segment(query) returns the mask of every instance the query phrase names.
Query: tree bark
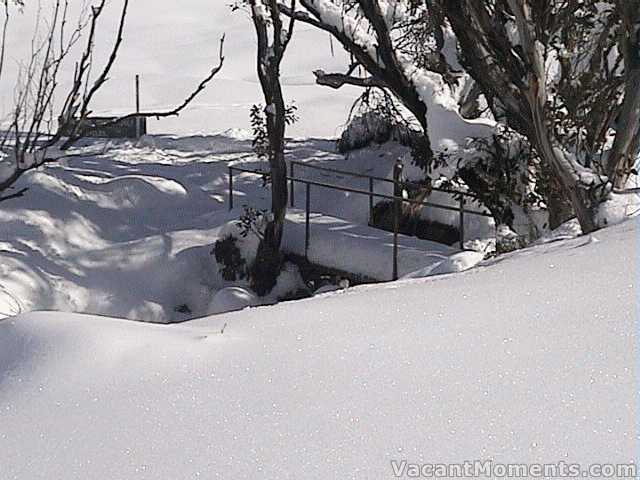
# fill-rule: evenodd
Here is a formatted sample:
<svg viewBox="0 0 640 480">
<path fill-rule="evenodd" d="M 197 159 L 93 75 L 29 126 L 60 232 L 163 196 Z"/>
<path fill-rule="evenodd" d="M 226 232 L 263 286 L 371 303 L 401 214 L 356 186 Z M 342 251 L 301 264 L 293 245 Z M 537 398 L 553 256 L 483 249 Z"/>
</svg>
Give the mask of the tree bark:
<svg viewBox="0 0 640 480">
<path fill-rule="evenodd" d="M 282 263 L 281 246 L 287 205 L 288 193 L 285 152 L 286 107 L 280 81 L 280 65 L 293 31 L 294 19 L 284 31 L 277 0 L 251 0 L 252 16 L 258 40 L 257 71 L 266 104 L 265 112 L 269 147 L 269 158 L 272 194 L 271 217 L 265 228 L 264 236 L 259 246 L 252 274 L 252 286 L 258 295 L 265 295 L 274 288 Z M 265 18 L 261 13 L 261 9 L 267 11 L 270 18 Z M 272 35 L 270 39 L 269 21 Z"/>
<path fill-rule="evenodd" d="M 515 17 L 519 42 L 517 50 L 514 43 L 494 20 L 484 3 L 470 0 L 441 0 L 440 5 L 447 16 L 460 43 L 464 62 L 487 96 L 497 100 L 510 126 L 528 138 L 538 154 L 550 169 L 562 190 L 562 194 L 569 200 L 584 232 L 588 233 L 598 228 L 595 219 L 596 208 L 608 192 L 606 180 L 578 163 L 565 152 L 555 137 L 547 109 L 546 71 L 544 58 L 529 0 L 505 0 L 509 7 L 509 14 Z M 559 219 L 566 215 L 560 196 L 557 203 L 548 205 L 550 209 L 561 208 L 559 212 L 550 212 L 552 217 Z M 497 102 L 490 102 L 495 109 Z"/>
<path fill-rule="evenodd" d="M 606 165 L 606 174 L 613 180 L 615 188 L 624 189 L 626 185 L 640 153 L 640 0 L 618 0 L 617 5 L 623 26 L 618 44 L 619 49 L 623 55 L 625 68 L 625 95 L 618 121 L 616 137 Z"/>
</svg>

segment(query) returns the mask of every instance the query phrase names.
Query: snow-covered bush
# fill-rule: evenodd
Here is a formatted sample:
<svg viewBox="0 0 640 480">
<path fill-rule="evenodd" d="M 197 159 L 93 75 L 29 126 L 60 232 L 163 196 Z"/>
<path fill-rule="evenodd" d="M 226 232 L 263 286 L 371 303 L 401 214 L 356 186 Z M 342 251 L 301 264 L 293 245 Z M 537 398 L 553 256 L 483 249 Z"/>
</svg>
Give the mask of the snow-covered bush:
<svg viewBox="0 0 640 480">
<path fill-rule="evenodd" d="M 214 246 L 212 253 L 215 257 L 220 273 L 225 281 L 235 281 L 249 279 L 256 256 L 264 227 L 264 213 L 245 207 L 245 211 L 239 220 L 232 221 L 222 227 L 219 237 Z"/>
<path fill-rule="evenodd" d="M 356 101 L 352 109 L 353 115 L 350 119 L 337 144 L 339 151 L 343 153 L 366 147 L 374 143 L 381 144 L 390 141 L 395 141 L 406 146 L 411 146 L 416 143 L 415 138 L 421 134 L 412 128 L 410 122 L 405 119 L 394 99 L 389 96 L 374 89 L 367 89 Z"/>
<path fill-rule="evenodd" d="M 460 236 L 459 228 L 439 222 L 422 218 L 420 215 L 403 208 L 399 220 L 399 229 L 400 233 L 449 245 L 459 242 Z M 374 206 L 373 213 L 372 226 L 389 231 L 393 231 L 394 225 L 394 207 L 393 202 L 384 200 L 378 203 Z"/>
<path fill-rule="evenodd" d="M 517 243 L 522 245 L 533 241 L 549 229 L 547 205 L 552 192 L 550 181 L 543 164 L 524 137 L 508 129 L 500 129 L 492 137 L 477 139 L 472 142 L 464 160 L 459 161 L 457 170 L 452 179 L 444 182 L 443 186 L 456 190 L 469 190 L 492 214 L 497 225 L 503 225 L 520 238 Z"/>
<path fill-rule="evenodd" d="M 411 144 L 411 139 L 415 134 L 406 126 L 393 121 L 393 120 L 377 111 L 369 111 L 354 117 L 348 124 L 337 143 L 339 151 L 343 153 L 366 147 L 374 143 L 381 144 L 390 141 L 395 141 L 408 146 Z"/>
<path fill-rule="evenodd" d="M 242 256 L 240 249 L 237 244 L 237 237 L 228 235 L 216 241 L 213 252 L 219 267 L 220 272 L 224 280 L 229 281 L 235 281 L 246 277 L 246 261 Z"/>
<path fill-rule="evenodd" d="M 520 249 L 526 246 L 527 240 L 512 229 L 507 225 L 503 224 L 497 226 L 496 233 L 496 251 L 498 254 L 505 253 Z"/>
</svg>

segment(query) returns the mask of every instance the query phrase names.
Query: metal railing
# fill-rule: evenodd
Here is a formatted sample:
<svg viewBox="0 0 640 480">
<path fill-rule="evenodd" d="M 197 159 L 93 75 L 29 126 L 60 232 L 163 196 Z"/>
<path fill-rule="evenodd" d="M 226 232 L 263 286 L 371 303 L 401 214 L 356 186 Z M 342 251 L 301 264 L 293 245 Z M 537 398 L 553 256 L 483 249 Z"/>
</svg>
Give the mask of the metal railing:
<svg viewBox="0 0 640 480">
<path fill-rule="evenodd" d="M 291 207 L 295 207 L 295 183 L 305 184 L 305 258 L 308 258 L 310 242 L 311 186 L 369 196 L 369 214 L 370 222 L 373 218 L 374 198 L 380 198 L 394 201 L 393 218 L 393 233 L 394 237 L 393 252 L 393 279 L 398 280 L 398 240 L 400 225 L 401 207 L 403 203 L 425 206 L 459 213 L 460 248 L 463 249 L 464 239 L 464 224 L 465 214 L 492 218 L 491 213 L 465 209 L 465 198 L 476 198 L 475 196 L 462 192 L 438 188 L 432 190 L 453 194 L 460 196 L 457 207 L 430 202 L 404 198 L 399 193 L 392 195 L 376 192 L 374 188 L 374 181 L 386 182 L 394 184 L 394 192 L 401 192 L 404 185 L 420 185 L 414 182 L 401 181 L 402 164 L 398 162 L 394 168 L 394 180 L 390 179 L 306 164 L 295 161 L 290 161 L 289 173 L 287 177 L 290 187 L 289 197 Z M 366 190 L 307 179 L 295 177 L 295 165 L 355 177 L 369 179 L 369 188 Z M 245 173 L 262 176 L 268 178 L 269 172 L 244 168 L 230 165 L 228 169 L 228 200 L 229 210 L 234 209 L 234 195 L 233 191 L 234 177 L 234 172 Z"/>
</svg>

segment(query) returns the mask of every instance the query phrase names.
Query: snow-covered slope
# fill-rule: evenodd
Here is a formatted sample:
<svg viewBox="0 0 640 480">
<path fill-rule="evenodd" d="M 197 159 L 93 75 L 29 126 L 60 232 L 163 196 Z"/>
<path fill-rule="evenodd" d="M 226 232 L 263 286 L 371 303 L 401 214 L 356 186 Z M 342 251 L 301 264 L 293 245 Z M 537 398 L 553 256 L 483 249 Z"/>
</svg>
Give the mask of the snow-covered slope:
<svg viewBox="0 0 640 480">
<path fill-rule="evenodd" d="M 136 0 L 131 2 L 122 48 L 109 81 L 95 98 L 94 110 L 98 113 L 130 113 L 135 107 L 134 77 L 141 74 L 142 108 L 148 111 L 172 107 L 180 103 L 200 82 L 217 62 L 219 37 L 226 33 L 225 51 L 226 59 L 224 68 L 211 84 L 178 119 L 149 120 L 151 132 L 184 134 L 217 132 L 233 127 L 249 127 L 249 110 L 252 104 L 263 102 L 255 71 L 255 32 L 246 12 L 231 13 L 231 0 L 185 0 L 178 2 L 151 0 Z M 312 71 L 319 68 L 341 71 L 348 60 L 347 55 L 337 46 L 332 56 L 329 37 L 309 27 L 298 25 L 296 36 L 283 65 L 283 80 L 288 101 L 295 101 L 299 108 L 300 122 L 292 127 L 288 133 L 295 136 L 336 136 L 347 118 L 350 106 L 360 89 L 346 87 L 338 91 L 316 86 Z M 14 97 L 15 65 L 26 59 L 36 16 L 37 2 L 27 2 L 23 15 L 13 15 L 8 37 L 8 66 L 0 83 L 0 111 L 7 111 Z M 101 66 L 112 48 L 121 0 L 108 2 L 97 43 L 96 64 Z M 62 81 L 61 93 L 73 78 L 74 61 L 69 61 L 60 76 Z M 70 2 L 74 18 L 83 2 Z M 48 12 L 54 0 L 42 0 L 43 12 Z"/>
<path fill-rule="evenodd" d="M 2 478 L 149 478 L 319 479 L 336 478 L 393 478 L 392 460 L 426 463 L 444 463 L 491 459 L 497 462 L 535 462 L 628 463 L 637 457 L 637 225 L 635 219 L 587 237 L 545 244 L 497 259 L 490 265 L 458 275 L 354 289 L 309 300 L 214 317 L 175 326 L 160 326 L 103 318 L 50 313 L 29 314 L 0 322 L 0 470 Z"/>
</svg>

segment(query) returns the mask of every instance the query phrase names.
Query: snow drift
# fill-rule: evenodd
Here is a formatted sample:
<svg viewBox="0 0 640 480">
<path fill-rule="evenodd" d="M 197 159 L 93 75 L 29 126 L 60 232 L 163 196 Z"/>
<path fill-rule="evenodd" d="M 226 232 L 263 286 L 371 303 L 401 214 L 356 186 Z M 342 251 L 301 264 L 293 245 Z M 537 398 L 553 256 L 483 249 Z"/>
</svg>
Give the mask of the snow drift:
<svg viewBox="0 0 640 480">
<path fill-rule="evenodd" d="M 60 313 L 29 314 L 0 322 L 0 442 L 2 478 L 159 478 L 316 479 L 339 478 L 392 478 L 391 461 L 452 463 L 476 459 L 508 462 L 629 463 L 637 454 L 637 225 L 635 219 L 585 238 L 552 242 L 496 259 L 493 264 L 457 275 L 353 289 L 308 300 L 213 317 L 171 327 Z"/>
</svg>

